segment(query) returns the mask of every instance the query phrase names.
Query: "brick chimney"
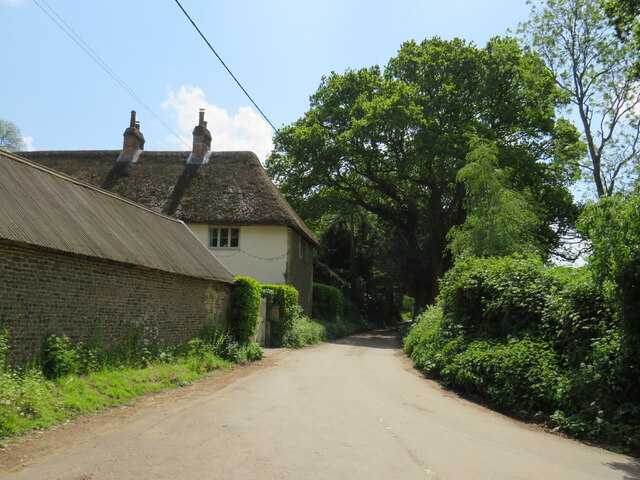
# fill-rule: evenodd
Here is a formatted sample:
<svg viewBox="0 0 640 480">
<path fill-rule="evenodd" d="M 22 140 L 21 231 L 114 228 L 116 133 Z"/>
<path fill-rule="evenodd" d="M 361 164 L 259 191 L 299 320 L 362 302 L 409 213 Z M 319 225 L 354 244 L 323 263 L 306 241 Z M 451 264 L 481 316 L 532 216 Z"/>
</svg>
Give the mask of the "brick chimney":
<svg viewBox="0 0 640 480">
<path fill-rule="evenodd" d="M 199 115 L 199 124 L 193 129 L 193 145 L 191 154 L 189 157 L 188 163 L 206 163 L 211 149 L 211 145 L 212 137 L 210 132 L 207 127 L 207 123 L 204 119 L 205 110 L 200 108 Z"/>
<path fill-rule="evenodd" d="M 135 162 L 144 148 L 145 139 L 140 129 L 140 123 L 136 121 L 136 111 L 132 109 L 131 113 L 130 126 L 125 131 L 123 135 L 124 139 L 123 144 L 123 149 L 118 159 L 119 162 Z"/>
</svg>

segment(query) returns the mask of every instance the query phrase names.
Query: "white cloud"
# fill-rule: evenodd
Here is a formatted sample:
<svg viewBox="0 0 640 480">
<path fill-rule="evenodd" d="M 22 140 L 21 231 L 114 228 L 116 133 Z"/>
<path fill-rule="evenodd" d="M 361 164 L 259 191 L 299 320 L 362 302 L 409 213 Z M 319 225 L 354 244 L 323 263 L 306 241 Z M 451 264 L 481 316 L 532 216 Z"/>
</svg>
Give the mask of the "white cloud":
<svg viewBox="0 0 640 480">
<path fill-rule="evenodd" d="M 246 150 L 253 151 L 263 163 L 273 148 L 271 127 L 262 117 L 249 106 L 239 107 L 237 112 L 232 114 L 227 110 L 207 102 L 204 91 L 198 87 L 182 86 L 177 93 L 170 91 L 167 99 L 161 106 L 166 109 L 173 110 L 176 115 L 180 134 L 180 138 L 170 137 L 166 140 L 179 145 L 182 149 L 188 149 L 185 145 L 192 145 L 192 129 L 197 125 L 199 109 L 205 108 L 205 118 L 212 135 L 212 150 L 216 151 L 229 150 Z"/>
<path fill-rule="evenodd" d="M 25 151 L 35 151 L 35 148 L 33 142 L 33 137 L 21 137 L 24 144 Z"/>
</svg>

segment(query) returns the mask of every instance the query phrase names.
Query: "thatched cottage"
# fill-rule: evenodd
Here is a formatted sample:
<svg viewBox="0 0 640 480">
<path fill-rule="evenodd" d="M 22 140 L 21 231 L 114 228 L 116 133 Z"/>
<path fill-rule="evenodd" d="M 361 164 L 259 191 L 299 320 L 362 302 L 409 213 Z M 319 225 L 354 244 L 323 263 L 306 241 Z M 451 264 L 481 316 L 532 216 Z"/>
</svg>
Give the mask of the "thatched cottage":
<svg viewBox="0 0 640 480">
<path fill-rule="evenodd" d="M 211 151 L 212 138 L 201 110 L 199 121 L 193 132 L 193 146 L 191 151 L 144 151 L 145 140 L 133 111 L 130 126 L 124 131 L 123 150 L 79 151 L 39 151 L 21 153 L 28 159 L 115 193 L 160 213 L 182 220 L 234 275 L 250 276 L 265 284 L 290 284 L 300 292 L 300 305 L 310 313 L 312 289 L 312 250 L 319 244 L 313 234 L 287 202 L 269 177 L 255 154 L 247 151 Z"/>
<path fill-rule="evenodd" d="M 180 220 L 157 213 L 113 194 L 0 150 L 0 328 L 9 330 L 9 338 L 17 361 L 29 360 L 46 334 L 53 332 L 67 335 L 77 341 L 97 341 L 107 348 L 134 332 L 146 341 L 172 345 L 194 338 L 210 321 L 224 328 L 227 324 L 233 276 Z"/>
</svg>

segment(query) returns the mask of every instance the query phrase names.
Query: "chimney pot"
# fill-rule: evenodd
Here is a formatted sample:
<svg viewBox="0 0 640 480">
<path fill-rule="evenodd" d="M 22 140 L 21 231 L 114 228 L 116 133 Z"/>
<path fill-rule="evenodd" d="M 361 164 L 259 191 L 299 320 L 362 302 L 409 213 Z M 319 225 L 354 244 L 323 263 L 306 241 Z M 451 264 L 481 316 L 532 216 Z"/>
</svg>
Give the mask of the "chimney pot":
<svg viewBox="0 0 640 480">
<path fill-rule="evenodd" d="M 207 123 L 204 119 L 204 109 L 200 109 L 199 114 L 199 122 L 193 131 L 193 143 L 192 152 L 187 163 L 202 163 L 207 161 L 208 155 L 211 149 L 211 143 L 212 137 L 210 132 L 207 127 Z"/>
<path fill-rule="evenodd" d="M 130 126 L 125 131 L 123 135 L 124 138 L 122 151 L 118 159 L 119 162 L 135 162 L 143 149 L 145 141 L 144 136 L 140 130 L 140 122 L 136 121 L 136 111 L 132 109 L 131 113 Z"/>
</svg>

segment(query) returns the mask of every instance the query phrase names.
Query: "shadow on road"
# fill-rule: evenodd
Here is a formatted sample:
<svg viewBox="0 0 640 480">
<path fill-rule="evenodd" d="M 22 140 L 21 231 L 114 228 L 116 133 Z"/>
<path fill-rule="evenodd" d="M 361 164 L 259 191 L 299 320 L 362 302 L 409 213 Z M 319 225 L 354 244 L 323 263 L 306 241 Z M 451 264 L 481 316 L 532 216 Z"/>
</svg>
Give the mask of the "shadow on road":
<svg viewBox="0 0 640 480">
<path fill-rule="evenodd" d="M 616 462 L 606 463 L 607 466 L 613 469 L 621 471 L 625 473 L 624 480 L 640 480 L 640 460 L 635 460 L 628 463 Z"/>
<path fill-rule="evenodd" d="M 369 348 L 386 349 L 399 349 L 401 346 L 400 341 L 395 330 L 386 329 L 388 330 L 376 330 L 353 335 L 337 340 L 331 341 L 330 343 L 342 345 L 346 345 Z"/>
</svg>

